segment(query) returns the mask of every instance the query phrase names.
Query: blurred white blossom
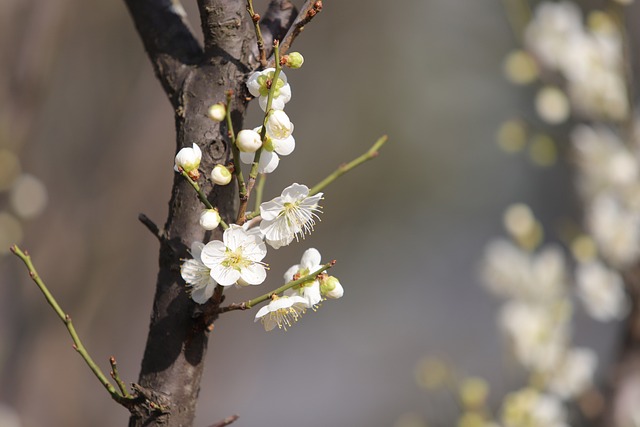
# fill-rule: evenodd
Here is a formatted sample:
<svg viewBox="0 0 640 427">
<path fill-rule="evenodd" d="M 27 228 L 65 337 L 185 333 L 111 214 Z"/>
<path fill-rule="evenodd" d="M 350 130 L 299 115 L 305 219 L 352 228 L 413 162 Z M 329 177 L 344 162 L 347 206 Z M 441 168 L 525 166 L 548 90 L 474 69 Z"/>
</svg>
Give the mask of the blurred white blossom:
<svg viewBox="0 0 640 427">
<path fill-rule="evenodd" d="M 581 263 L 577 266 L 576 273 L 576 278 L 578 294 L 588 313 L 594 318 L 600 321 L 606 321 L 620 319 L 627 314 L 629 307 L 629 302 L 624 289 L 624 283 L 620 274 L 616 271 L 608 268 L 599 261 L 594 261 L 586 263 Z"/>
</svg>

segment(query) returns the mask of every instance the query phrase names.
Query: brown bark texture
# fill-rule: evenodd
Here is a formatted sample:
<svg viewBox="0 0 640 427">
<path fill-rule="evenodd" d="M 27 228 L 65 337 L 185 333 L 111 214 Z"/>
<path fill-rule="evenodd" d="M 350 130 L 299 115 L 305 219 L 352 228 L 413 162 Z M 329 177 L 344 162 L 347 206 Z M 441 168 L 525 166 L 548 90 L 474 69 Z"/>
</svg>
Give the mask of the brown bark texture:
<svg viewBox="0 0 640 427">
<path fill-rule="evenodd" d="M 204 47 L 195 38 L 180 3 L 174 0 L 125 0 L 127 6 L 155 72 L 175 111 L 176 151 L 196 142 L 202 150 L 200 186 L 212 204 L 218 208 L 223 219 L 232 223 L 237 209 L 237 191 L 234 185 L 212 187 L 208 174 L 216 163 L 228 163 L 230 154 L 226 125 L 209 120 L 206 113 L 209 106 L 225 100 L 228 90 L 233 92 L 231 112 L 234 129 L 241 129 L 248 97 L 245 82 L 248 75 L 256 66 L 256 37 L 244 0 L 198 0 Z M 188 296 L 179 272 L 180 260 L 189 257 L 188 250 L 192 242 L 221 238 L 221 231 L 205 232 L 197 223 L 202 207 L 193 188 L 177 173 L 173 185 L 167 221 L 160 235 L 159 269 L 149 331 L 138 383 L 135 387 L 136 402 L 128 408 L 131 412 L 129 426 L 192 426 L 209 336 L 208 327 L 215 318 L 217 298 L 202 306 L 195 304 Z M 297 10 L 287 1 L 272 1 L 266 14 L 269 18 L 262 26 L 270 39 L 283 37 Z"/>
</svg>

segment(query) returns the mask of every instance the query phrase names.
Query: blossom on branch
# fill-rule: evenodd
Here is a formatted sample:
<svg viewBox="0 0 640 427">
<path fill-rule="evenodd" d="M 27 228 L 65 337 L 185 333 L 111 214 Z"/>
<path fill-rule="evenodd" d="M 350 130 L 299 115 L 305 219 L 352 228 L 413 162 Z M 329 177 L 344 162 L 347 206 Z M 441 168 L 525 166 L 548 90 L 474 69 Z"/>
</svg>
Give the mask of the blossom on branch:
<svg viewBox="0 0 640 427">
<path fill-rule="evenodd" d="M 202 250 L 201 258 L 203 263 L 211 270 L 211 277 L 222 286 L 231 286 L 241 279 L 249 285 L 259 285 L 265 280 L 266 276 L 265 264 L 261 261 L 266 255 L 267 250 L 265 245 L 258 236 L 249 233 L 240 226 L 234 224 L 224 231 L 223 241 L 215 240 L 206 244 Z"/>
<path fill-rule="evenodd" d="M 297 296 L 288 296 L 278 297 L 274 295 L 271 302 L 267 305 L 262 307 L 256 314 L 254 322 L 260 320 L 266 331 L 272 330 L 275 326 L 286 331 L 292 324 L 298 321 L 305 312 L 307 307 L 307 302 L 304 298 Z"/>
<path fill-rule="evenodd" d="M 178 151 L 175 157 L 174 171 L 179 172 L 182 170 L 188 174 L 192 179 L 196 179 L 199 177 L 198 168 L 200 164 L 202 155 L 201 151 L 198 145 L 194 143 L 192 147 L 184 147 Z"/>
<path fill-rule="evenodd" d="M 282 139 L 272 138 L 267 134 L 259 162 L 258 169 L 258 173 L 270 173 L 274 171 L 279 164 L 280 159 L 279 156 L 286 156 L 292 153 L 295 148 L 295 140 L 292 134 L 287 137 Z M 240 151 L 240 160 L 245 164 L 251 164 L 254 159 L 254 154 Z M 255 132 L 260 133 L 262 128 L 262 126 L 254 129 Z"/>
<path fill-rule="evenodd" d="M 254 97 L 258 97 L 260 106 L 263 111 L 266 111 L 269 91 L 274 83 L 276 85 L 271 106 L 272 109 L 280 110 L 284 109 L 285 104 L 291 99 L 291 87 L 287 82 L 287 78 L 284 72 L 280 72 L 277 82 L 273 82 L 275 72 L 275 68 L 268 68 L 264 70 L 255 72 L 247 79 L 247 87 L 249 91 Z"/>
<path fill-rule="evenodd" d="M 311 233 L 315 224 L 315 220 L 319 216 L 315 213 L 321 211 L 317 203 L 322 199 L 323 193 L 319 193 L 309 197 L 309 188 L 304 185 L 295 183 L 283 190 L 282 195 L 260 205 L 261 220 L 260 229 L 267 243 L 276 249 L 289 244 L 296 238 Z"/>
<path fill-rule="evenodd" d="M 321 266 L 321 256 L 318 250 L 314 248 L 310 248 L 303 253 L 300 264 L 297 264 L 291 267 L 285 272 L 284 277 L 285 283 L 296 280 L 308 275 L 313 272 L 318 270 Z M 294 296 L 299 296 L 304 297 L 307 303 L 307 307 L 311 308 L 320 303 L 322 299 L 319 280 L 315 277 L 307 281 L 285 291 L 285 295 Z"/>
<path fill-rule="evenodd" d="M 205 265 L 201 259 L 201 255 L 204 244 L 200 242 L 193 242 L 191 249 L 191 254 L 194 258 L 184 261 L 181 267 L 181 275 L 187 284 L 190 296 L 197 304 L 205 304 L 212 296 L 217 282 L 212 278 L 210 268 Z"/>
</svg>

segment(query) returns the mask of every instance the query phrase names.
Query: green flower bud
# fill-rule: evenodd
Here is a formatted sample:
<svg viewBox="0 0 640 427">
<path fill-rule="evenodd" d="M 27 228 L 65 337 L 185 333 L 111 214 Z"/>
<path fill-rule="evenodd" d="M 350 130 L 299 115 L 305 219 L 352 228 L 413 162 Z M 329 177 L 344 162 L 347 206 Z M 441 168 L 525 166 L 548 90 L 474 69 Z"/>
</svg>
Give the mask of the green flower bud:
<svg viewBox="0 0 640 427">
<path fill-rule="evenodd" d="M 295 69 L 301 68 L 304 62 L 304 59 L 302 55 L 298 52 L 293 52 L 284 56 L 283 59 L 285 60 L 285 64 L 284 65 L 290 68 Z"/>
</svg>

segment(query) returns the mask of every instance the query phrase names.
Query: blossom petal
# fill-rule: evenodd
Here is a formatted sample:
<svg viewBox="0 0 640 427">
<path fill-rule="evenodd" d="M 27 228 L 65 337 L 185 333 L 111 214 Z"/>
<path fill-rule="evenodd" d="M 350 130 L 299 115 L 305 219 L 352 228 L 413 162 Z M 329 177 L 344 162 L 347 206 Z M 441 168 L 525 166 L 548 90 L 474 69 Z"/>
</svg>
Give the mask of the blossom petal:
<svg viewBox="0 0 640 427">
<path fill-rule="evenodd" d="M 201 250 L 200 258 L 203 264 L 210 268 L 221 263 L 225 258 L 225 254 L 226 248 L 223 242 L 218 240 L 207 243 Z"/>
<path fill-rule="evenodd" d="M 258 285 L 264 282 L 266 278 L 266 272 L 265 268 L 262 264 L 254 263 L 242 269 L 240 273 L 242 280 L 246 281 L 249 285 Z"/>
<path fill-rule="evenodd" d="M 210 299 L 214 292 L 216 284 L 212 279 L 209 284 L 203 288 L 193 289 L 190 296 L 196 303 L 200 304 L 204 304 Z"/>
<path fill-rule="evenodd" d="M 273 146 L 276 153 L 283 156 L 287 156 L 293 152 L 295 148 L 295 139 L 291 134 L 288 138 L 282 139 L 272 139 Z"/>
<path fill-rule="evenodd" d="M 284 201 L 292 201 L 301 200 L 308 196 L 309 192 L 309 188 L 305 185 L 294 183 L 283 190 L 282 197 Z"/>
<path fill-rule="evenodd" d="M 277 197 L 270 201 L 265 202 L 260 205 L 260 210 L 261 216 L 263 220 L 272 221 L 276 219 L 279 216 L 280 212 L 284 207 L 282 197 Z"/>
<path fill-rule="evenodd" d="M 301 263 L 301 267 L 308 269 L 310 273 L 318 269 L 320 265 L 321 261 L 321 255 L 318 250 L 314 248 L 310 248 L 305 251 L 302 256 Z"/>
<path fill-rule="evenodd" d="M 216 282 L 222 286 L 229 286 L 234 284 L 241 276 L 240 271 L 230 267 L 225 267 L 220 264 L 214 265 L 211 270 L 211 276 Z"/>
</svg>

